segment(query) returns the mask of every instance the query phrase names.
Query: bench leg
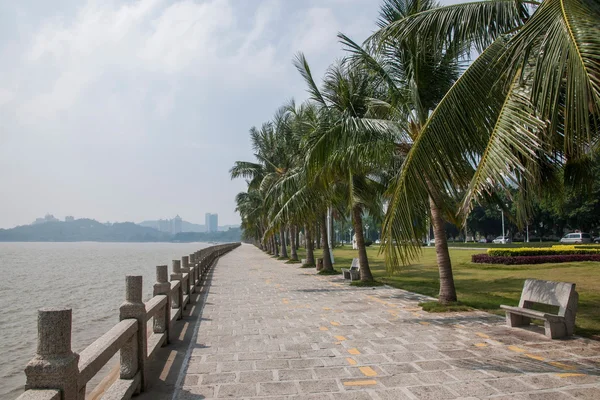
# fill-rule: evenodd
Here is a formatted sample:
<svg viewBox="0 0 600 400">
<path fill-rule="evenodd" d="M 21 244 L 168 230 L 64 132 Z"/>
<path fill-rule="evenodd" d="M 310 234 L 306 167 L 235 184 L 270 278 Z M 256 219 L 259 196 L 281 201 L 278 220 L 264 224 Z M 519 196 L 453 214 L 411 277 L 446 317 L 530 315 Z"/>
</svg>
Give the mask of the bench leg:
<svg viewBox="0 0 600 400">
<path fill-rule="evenodd" d="M 515 327 L 526 326 L 530 324 L 531 320 L 529 317 L 527 317 L 517 314 L 512 313 L 507 311 L 506 314 L 506 320 L 507 326 L 511 327 Z"/>
<path fill-rule="evenodd" d="M 343 277 L 345 279 L 350 279 L 350 271 L 346 269 L 342 269 Z"/>
<path fill-rule="evenodd" d="M 545 321 L 544 325 L 545 327 L 545 336 L 551 339 L 558 339 L 566 337 L 568 333 L 564 322 L 556 321 L 555 322 L 549 321 Z"/>
</svg>

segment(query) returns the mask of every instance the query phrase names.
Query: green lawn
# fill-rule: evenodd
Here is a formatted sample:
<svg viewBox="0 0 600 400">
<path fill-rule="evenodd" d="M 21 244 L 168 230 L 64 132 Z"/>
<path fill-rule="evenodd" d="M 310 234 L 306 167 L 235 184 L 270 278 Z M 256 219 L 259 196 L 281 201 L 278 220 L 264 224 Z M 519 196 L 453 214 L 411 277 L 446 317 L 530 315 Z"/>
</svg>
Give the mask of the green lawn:
<svg viewBox="0 0 600 400">
<path fill-rule="evenodd" d="M 534 278 L 546 280 L 576 282 L 579 295 L 579 304 L 577 316 L 577 334 L 590 337 L 600 335 L 600 262 L 586 262 L 516 266 L 481 264 L 470 263 L 471 255 L 484 252 L 483 250 L 451 249 L 450 251 L 459 301 L 465 305 L 503 315 L 499 308 L 500 304 L 517 305 L 525 278 Z M 373 246 L 368 248 L 369 260 L 375 279 L 388 285 L 437 298 L 439 286 L 437 265 L 434 248 L 423 248 L 423 256 L 415 263 L 390 276 L 385 270 L 383 256 L 378 254 L 380 248 Z M 335 269 L 350 267 L 352 258 L 357 257 L 357 251 L 347 246 L 334 248 Z M 305 257 L 304 248 L 298 251 L 300 259 Z"/>
</svg>

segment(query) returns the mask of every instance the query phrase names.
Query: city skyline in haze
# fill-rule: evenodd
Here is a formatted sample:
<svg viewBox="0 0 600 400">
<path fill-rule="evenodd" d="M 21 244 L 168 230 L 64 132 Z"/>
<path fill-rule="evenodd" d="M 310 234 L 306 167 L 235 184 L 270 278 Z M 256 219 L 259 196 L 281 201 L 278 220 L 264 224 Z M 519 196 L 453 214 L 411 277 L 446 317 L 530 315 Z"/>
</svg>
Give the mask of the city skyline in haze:
<svg viewBox="0 0 600 400">
<path fill-rule="evenodd" d="M 135 0 L 131 1 L 61 0 L 50 2 L 24 0 L 17 2 L 0 2 L 0 95 L 0 229 L 28 224 L 49 212 L 59 216 L 75 215 L 105 221 L 141 221 L 179 213 L 191 221 L 203 221 L 206 211 L 218 213 L 222 225 L 240 224 L 239 216 L 235 211 L 235 195 L 246 188 L 244 180 L 230 180 L 229 170 L 236 160 L 253 160 L 248 130 L 270 119 L 281 104 L 292 97 L 299 103 L 306 99 L 305 84 L 291 62 L 297 52 L 304 52 L 317 78 L 322 76 L 327 66 L 344 54 L 336 36 L 340 30 L 360 43 L 374 30 L 380 3 L 369 0 L 309 0 L 301 3 L 278 0 L 235 1 L 231 0 Z"/>
</svg>

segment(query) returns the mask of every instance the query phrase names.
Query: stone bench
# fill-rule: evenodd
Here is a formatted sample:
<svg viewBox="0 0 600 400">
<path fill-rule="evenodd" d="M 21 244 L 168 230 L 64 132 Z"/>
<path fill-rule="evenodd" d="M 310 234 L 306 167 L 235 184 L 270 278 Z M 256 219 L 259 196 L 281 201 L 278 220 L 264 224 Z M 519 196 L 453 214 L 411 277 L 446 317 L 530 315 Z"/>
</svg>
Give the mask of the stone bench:
<svg viewBox="0 0 600 400">
<path fill-rule="evenodd" d="M 575 290 L 575 283 L 547 281 L 532 279 L 527 279 L 524 284 L 518 308 L 501 304 L 501 308 L 506 311 L 506 322 L 509 327 L 529 326 L 531 319 L 537 319 L 544 320 L 545 331 L 545 335 L 552 339 L 562 338 L 568 336 L 573 335 L 578 301 L 578 294 Z M 532 307 L 535 303 L 558 307 L 557 314 L 534 310 Z"/>
<path fill-rule="evenodd" d="M 357 258 L 353 258 L 351 266 L 349 269 L 342 268 L 341 270 L 343 274 L 344 279 L 350 279 L 351 281 L 360 280 L 359 264 L 360 266 L 359 259 Z"/>
</svg>

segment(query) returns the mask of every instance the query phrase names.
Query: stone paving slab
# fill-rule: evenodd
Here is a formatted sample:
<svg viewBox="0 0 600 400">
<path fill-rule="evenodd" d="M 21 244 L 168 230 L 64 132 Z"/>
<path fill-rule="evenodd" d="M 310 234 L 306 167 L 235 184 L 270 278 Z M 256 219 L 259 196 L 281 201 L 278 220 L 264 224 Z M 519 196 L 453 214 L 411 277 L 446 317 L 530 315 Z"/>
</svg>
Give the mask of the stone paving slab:
<svg viewBox="0 0 600 400">
<path fill-rule="evenodd" d="M 182 367 L 180 383 L 173 398 L 182 399 L 363 399 L 374 400 L 397 399 L 425 400 L 448 399 L 549 399 L 600 399 L 600 343 L 588 339 L 549 340 L 539 333 L 505 327 L 503 318 L 483 312 L 432 314 L 424 312 L 417 305 L 428 297 L 388 287 L 366 288 L 349 287 L 340 276 L 317 276 L 314 271 L 273 259 L 252 246 L 244 245 L 220 259 L 214 271 L 196 337 L 188 349 L 189 362 Z"/>
</svg>

